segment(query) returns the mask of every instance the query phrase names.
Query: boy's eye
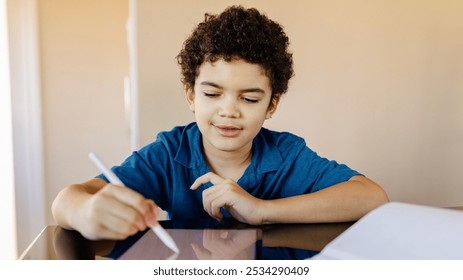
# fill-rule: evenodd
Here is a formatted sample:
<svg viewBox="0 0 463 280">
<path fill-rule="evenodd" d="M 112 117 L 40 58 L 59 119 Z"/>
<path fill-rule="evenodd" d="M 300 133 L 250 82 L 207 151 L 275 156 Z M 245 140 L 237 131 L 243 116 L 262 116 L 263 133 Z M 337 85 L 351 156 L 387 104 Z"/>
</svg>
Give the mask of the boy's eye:
<svg viewBox="0 0 463 280">
<path fill-rule="evenodd" d="M 212 93 L 204 92 L 204 95 L 207 97 L 216 97 L 220 94 L 214 93 Z"/>
<path fill-rule="evenodd" d="M 248 98 L 244 97 L 243 100 L 248 103 L 257 103 L 259 100 L 258 99 Z"/>
</svg>

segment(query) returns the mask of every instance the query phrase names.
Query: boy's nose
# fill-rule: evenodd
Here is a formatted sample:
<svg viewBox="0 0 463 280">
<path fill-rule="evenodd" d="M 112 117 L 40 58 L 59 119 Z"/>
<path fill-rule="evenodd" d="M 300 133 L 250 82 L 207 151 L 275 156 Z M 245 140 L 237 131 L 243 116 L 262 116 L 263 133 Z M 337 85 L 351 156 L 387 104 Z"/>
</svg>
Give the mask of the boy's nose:
<svg viewBox="0 0 463 280">
<path fill-rule="evenodd" d="M 236 102 L 236 100 L 234 100 L 231 98 L 225 98 L 222 103 L 219 110 L 219 115 L 222 117 L 236 118 L 240 116 L 238 105 Z"/>
</svg>

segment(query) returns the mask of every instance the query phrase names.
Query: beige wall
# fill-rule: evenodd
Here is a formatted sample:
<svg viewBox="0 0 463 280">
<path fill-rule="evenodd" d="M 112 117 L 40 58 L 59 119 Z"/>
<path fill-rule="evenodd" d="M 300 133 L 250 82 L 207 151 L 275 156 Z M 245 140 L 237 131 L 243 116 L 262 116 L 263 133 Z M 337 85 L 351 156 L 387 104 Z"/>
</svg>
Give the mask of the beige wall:
<svg viewBox="0 0 463 280">
<path fill-rule="evenodd" d="M 392 200 L 441 206 L 463 204 L 463 19 L 463 2 L 450 0 L 436 1 L 368 1 L 222 1 L 208 0 L 194 1 L 194 5 L 186 5 L 185 1 L 175 0 L 152 1 L 138 0 L 139 55 L 140 135 L 142 145 L 151 142 L 157 132 L 191 121 L 192 117 L 184 102 L 175 57 L 194 24 L 202 21 L 204 12 L 219 12 L 230 3 L 240 3 L 248 7 L 257 7 L 285 26 L 294 54 L 296 75 L 274 118 L 265 125 L 273 129 L 290 131 L 304 137 L 310 146 L 321 155 L 346 163 L 371 177 L 384 187 Z"/>
<path fill-rule="evenodd" d="M 49 223 L 53 222 L 50 215 L 50 204 L 60 189 L 72 183 L 84 181 L 99 173 L 96 167 L 89 161 L 87 154 L 92 151 L 96 152 L 109 164 L 119 163 L 130 151 L 128 129 L 124 117 L 123 78 L 128 75 L 129 64 L 125 24 L 128 16 L 128 0 L 38 0 L 40 53 L 42 80 L 45 176 L 47 191 L 46 211 L 48 215 Z"/>
<path fill-rule="evenodd" d="M 463 93 L 463 54 L 463 4 L 459 1 L 366 1 L 239 1 L 246 6 L 255 6 L 285 26 L 294 54 L 296 75 L 274 118 L 265 125 L 273 129 L 291 131 L 304 137 L 312 148 L 324 156 L 347 163 L 380 183 L 394 200 L 435 205 L 463 205 Z M 59 190 L 70 183 L 85 180 L 98 172 L 86 157 L 89 151 L 96 151 L 110 164 L 119 163 L 130 151 L 128 128 L 124 119 L 123 78 L 129 71 L 125 24 L 128 16 L 128 0 L 73 1 L 38 0 L 40 53 L 42 79 L 45 173 L 47 192 L 46 208 L 50 224 L 49 205 Z M 205 11 L 218 12 L 233 1 L 202 0 L 186 6 L 184 1 L 158 1 L 139 0 L 138 42 L 140 94 L 140 136 L 142 144 L 150 143 L 158 132 L 193 120 L 184 101 L 175 57 L 194 24 L 202 20 Z"/>
</svg>

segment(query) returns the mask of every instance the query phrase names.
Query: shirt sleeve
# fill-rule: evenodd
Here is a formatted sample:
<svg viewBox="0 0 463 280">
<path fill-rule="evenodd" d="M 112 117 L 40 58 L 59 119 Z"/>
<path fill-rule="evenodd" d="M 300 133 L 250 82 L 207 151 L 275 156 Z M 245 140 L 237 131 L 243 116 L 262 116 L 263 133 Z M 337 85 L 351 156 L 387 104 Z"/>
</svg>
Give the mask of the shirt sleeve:
<svg viewBox="0 0 463 280">
<path fill-rule="evenodd" d="M 296 137 L 288 137 L 278 146 L 284 159 L 275 176 L 279 180 L 272 180 L 275 189 L 279 189 L 282 197 L 286 197 L 316 192 L 339 183 L 347 181 L 352 177 L 361 174 L 345 165 L 337 162 L 320 156 L 306 145 L 304 139 Z"/>
<path fill-rule="evenodd" d="M 154 200 L 157 205 L 164 209 L 168 208 L 168 201 L 170 201 L 170 195 L 165 186 L 169 186 L 166 168 L 168 168 L 169 157 L 166 150 L 160 142 L 155 142 L 138 151 L 134 152 L 120 165 L 112 167 L 111 169 L 120 179 L 125 185 L 141 194 L 146 198 Z M 106 177 L 102 174 L 96 176 L 108 182 Z"/>
<path fill-rule="evenodd" d="M 341 164 L 334 160 L 330 160 L 319 155 L 308 147 L 304 146 L 294 163 L 295 170 L 300 170 L 307 183 L 308 192 L 315 192 L 342 182 L 348 181 L 351 177 L 362 174 L 350 168 L 346 164 Z"/>
</svg>

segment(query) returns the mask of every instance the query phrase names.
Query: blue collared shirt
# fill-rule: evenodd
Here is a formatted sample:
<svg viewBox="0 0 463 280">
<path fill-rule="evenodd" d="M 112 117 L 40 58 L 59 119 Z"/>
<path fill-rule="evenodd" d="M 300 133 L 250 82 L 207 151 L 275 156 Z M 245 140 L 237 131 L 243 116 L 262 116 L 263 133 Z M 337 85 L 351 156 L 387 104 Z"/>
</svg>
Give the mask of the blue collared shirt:
<svg viewBox="0 0 463 280">
<path fill-rule="evenodd" d="M 196 219 L 209 217 L 203 208 L 202 199 L 202 190 L 211 186 L 210 182 L 193 191 L 189 188 L 198 177 L 210 171 L 203 154 L 201 133 L 195 122 L 186 126 L 176 127 L 170 131 L 159 133 L 155 142 L 144 147 L 130 156 L 120 165 L 112 168 L 113 172 L 128 186 L 146 197 L 154 200 L 158 206 L 167 211 L 171 219 Z M 289 197 L 318 191 L 341 182 L 348 181 L 352 176 L 361 175 L 345 165 L 319 156 L 306 145 L 305 140 L 288 132 L 277 132 L 262 128 L 253 141 L 251 163 L 237 183 L 250 194 L 261 199 L 273 199 Z M 98 176 L 107 181 L 103 175 Z"/>
</svg>

